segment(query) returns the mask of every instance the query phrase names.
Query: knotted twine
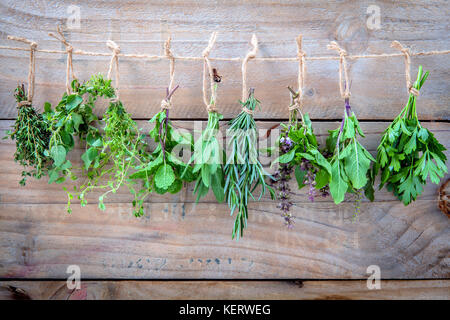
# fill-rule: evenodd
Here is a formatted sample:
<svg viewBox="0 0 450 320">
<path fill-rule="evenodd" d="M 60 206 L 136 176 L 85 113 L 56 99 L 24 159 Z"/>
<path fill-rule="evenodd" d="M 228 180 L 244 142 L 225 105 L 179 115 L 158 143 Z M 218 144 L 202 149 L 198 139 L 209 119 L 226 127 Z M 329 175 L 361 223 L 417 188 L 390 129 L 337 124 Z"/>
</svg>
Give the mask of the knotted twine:
<svg viewBox="0 0 450 320">
<path fill-rule="evenodd" d="M 242 66 L 242 102 L 245 102 L 247 93 L 247 64 L 249 60 L 255 58 L 258 48 L 258 43 L 257 38 L 255 34 L 253 34 L 251 40 L 252 48 L 247 54 L 243 61 Z M 251 115 L 253 115 L 254 111 L 244 107 L 242 110 Z"/>
<path fill-rule="evenodd" d="M 72 79 L 76 79 L 74 72 L 72 60 L 73 46 L 69 43 L 68 43 L 61 30 L 61 28 L 58 24 L 57 29 L 58 36 L 52 32 L 48 33 L 48 35 L 63 43 L 65 45 L 66 49 L 67 56 L 66 71 L 66 91 L 69 96 L 71 92 L 70 74 L 72 75 Z"/>
<path fill-rule="evenodd" d="M 119 45 L 117 45 L 114 41 L 110 40 L 108 40 L 106 44 L 108 48 L 112 50 L 112 55 L 107 75 L 107 79 L 111 81 L 111 75 L 113 67 L 114 64 L 115 68 L 115 81 L 116 93 L 116 97 L 114 100 L 118 101 L 120 97 L 119 96 L 119 67 L 118 56 L 121 50 Z"/>
<path fill-rule="evenodd" d="M 170 67 L 169 71 L 170 81 L 166 91 L 167 93 L 166 98 L 161 101 L 161 109 L 163 110 L 167 110 L 171 108 L 172 107 L 171 100 L 171 96 L 178 86 L 172 90 L 174 79 L 174 72 L 175 58 L 172 52 L 171 51 L 171 36 L 169 36 L 164 45 L 164 52 L 167 59 L 169 59 L 170 63 Z"/>
<path fill-rule="evenodd" d="M 411 82 L 410 71 L 410 67 L 411 61 L 410 56 L 410 52 L 409 48 L 403 46 L 396 40 L 391 43 L 391 47 L 392 47 L 399 50 L 404 54 L 405 62 L 405 70 L 406 86 L 409 93 L 414 95 L 415 97 L 419 96 L 419 90 L 413 87 L 413 83 Z"/>
<path fill-rule="evenodd" d="M 339 85 L 341 96 L 341 97 L 345 99 L 349 99 L 350 95 L 349 83 L 346 58 L 347 54 L 346 50 L 342 49 L 335 41 L 332 41 L 331 43 L 327 45 L 327 49 L 330 50 L 334 50 L 338 51 L 340 57 L 339 62 Z M 343 73 L 344 75 L 344 84 L 343 81 Z"/>
<path fill-rule="evenodd" d="M 204 59 L 203 70 L 203 100 L 206 106 L 208 112 L 216 112 L 216 93 L 213 75 L 213 72 L 209 57 L 210 52 L 216 40 L 217 32 L 213 32 L 211 36 L 207 47 L 203 50 L 202 55 Z M 207 96 L 207 79 L 206 75 L 207 71 L 209 73 L 210 85 L 211 96 L 209 102 Z"/>
<path fill-rule="evenodd" d="M 289 111 L 298 110 L 300 110 L 303 105 L 303 100 L 302 100 L 304 93 L 303 89 L 304 87 L 306 71 L 305 62 L 306 53 L 302 50 L 302 35 L 300 35 L 296 38 L 297 46 L 297 55 L 299 63 L 298 70 L 298 90 L 294 98 L 294 102 L 293 104 L 289 106 Z"/>
<path fill-rule="evenodd" d="M 29 40 L 25 38 L 13 36 L 8 35 L 7 39 L 17 41 L 25 43 L 30 45 L 30 55 L 29 68 L 27 84 L 27 101 L 22 101 L 18 103 L 18 107 L 20 107 L 26 105 L 31 105 L 34 93 L 35 81 L 35 52 L 37 45 L 37 43 L 33 41 Z"/>
</svg>

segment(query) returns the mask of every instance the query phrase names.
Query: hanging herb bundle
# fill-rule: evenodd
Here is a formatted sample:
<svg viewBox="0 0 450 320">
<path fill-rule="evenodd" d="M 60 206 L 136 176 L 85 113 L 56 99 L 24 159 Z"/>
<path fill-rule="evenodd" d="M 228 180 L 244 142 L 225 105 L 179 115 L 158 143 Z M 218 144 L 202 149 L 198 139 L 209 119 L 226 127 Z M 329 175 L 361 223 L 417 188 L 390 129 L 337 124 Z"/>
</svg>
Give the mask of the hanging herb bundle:
<svg viewBox="0 0 450 320">
<path fill-rule="evenodd" d="M 333 154 L 330 161 L 331 167 L 331 180 L 329 184 L 331 194 L 336 204 L 343 201 L 346 193 L 356 193 L 359 198 L 360 189 L 365 188 L 366 196 L 373 201 L 373 194 L 369 180 L 371 161 L 375 161 L 371 154 L 362 146 L 358 140 L 357 136 L 365 137 L 357 119 L 349 104 L 349 100 L 347 97 L 345 108 L 344 117 L 339 128 L 329 131 L 330 134 L 327 140 L 327 147 L 329 152 Z"/>
<path fill-rule="evenodd" d="M 410 93 L 407 104 L 385 131 L 377 150 L 377 161 L 373 169 L 373 178 L 381 171 L 381 182 L 379 186 L 380 190 L 385 184 L 389 191 L 393 192 L 406 206 L 416 199 L 422 192 L 428 176 L 433 183 L 438 184 L 440 180 L 448 170 L 445 164 L 447 159 L 444 153 L 446 149 L 434 136 L 428 129 L 422 127 L 418 119 L 416 107 L 416 94 Z M 429 72 L 423 73 L 422 66 L 419 66 L 417 78 L 413 86 L 416 91 L 420 90 L 428 76 Z"/>
<path fill-rule="evenodd" d="M 188 147 L 192 152 L 193 146 L 193 139 L 191 134 L 179 132 L 174 128 L 169 118 L 169 110 L 170 98 L 178 87 L 177 85 L 172 91 L 167 90 L 167 95 L 165 100 L 163 100 L 163 105 L 167 105 L 148 122 L 155 123 L 154 127 L 149 133 L 150 137 L 157 143 L 157 147 L 153 152 L 148 163 L 144 164 L 142 168 L 129 177 L 136 182 L 142 181 L 142 188 L 136 191 L 133 187 L 132 192 L 135 196 L 133 203 L 135 210 L 134 212 L 136 216 L 143 216 L 143 204 L 145 199 L 153 190 L 160 194 L 164 194 L 168 192 L 172 194 L 178 193 L 182 187 L 183 181 L 190 182 L 194 181 L 196 177 L 193 172 L 192 167 L 180 160 L 177 156 L 182 156 L 183 148 Z"/>
<path fill-rule="evenodd" d="M 47 173 L 49 162 L 45 152 L 48 148 L 50 134 L 47 123 L 43 118 L 41 114 L 35 110 L 28 98 L 23 84 L 16 87 L 14 95 L 17 102 L 18 115 L 12 130 L 7 131 L 7 135 L 4 139 L 10 138 L 16 142 L 16 150 L 14 154 L 14 161 L 24 167 L 21 176 L 20 185 L 25 185 L 27 177 L 31 176 L 38 179 Z"/>
<path fill-rule="evenodd" d="M 192 172 L 198 175 L 194 189 L 194 194 L 197 193 L 196 203 L 200 198 L 205 196 L 211 188 L 219 204 L 223 202 L 225 198 L 224 187 L 224 176 L 223 172 L 224 152 L 217 138 L 217 134 L 219 129 L 219 121 L 224 117 L 216 111 L 208 111 L 208 120 L 206 129 L 202 133 L 200 138 L 195 142 L 194 149 L 194 153 L 189 162 L 188 165 L 193 162 L 195 163 Z M 186 166 L 186 171 L 191 166 Z M 211 104 L 215 103 L 211 100 Z"/>
<path fill-rule="evenodd" d="M 95 142 L 88 143 L 88 148 L 83 159 L 84 164 L 83 168 L 86 173 L 87 179 L 80 188 L 74 187 L 74 192 L 68 192 L 68 210 L 70 213 L 70 203 L 74 196 L 78 197 L 82 206 L 86 206 L 86 194 L 91 191 L 106 190 L 99 197 L 99 209 L 105 210 L 104 199 L 109 193 L 116 193 L 121 186 L 126 185 L 132 190 L 129 180 L 130 173 L 142 168 L 142 163 L 147 163 L 146 158 L 148 158 L 146 151 L 147 145 L 144 139 L 145 135 L 141 133 L 136 123 L 126 111 L 120 100 L 111 101 L 103 117 L 104 123 L 103 133 L 100 139 Z"/>
<path fill-rule="evenodd" d="M 254 90 L 250 89 L 249 97 L 245 102 L 239 101 L 243 107 L 243 111 L 234 119 L 230 121 L 228 145 L 229 150 L 227 163 L 224 167 L 225 177 L 225 196 L 231 211 L 231 216 L 236 210 L 236 216 L 232 234 L 232 237 L 238 239 L 243 236 L 243 230 L 247 227 L 248 213 L 248 204 L 249 198 L 255 199 L 252 193 L 259 186 L 261 186 L 260 200 L 267 190 L 273 199 L 275 195 L 274 191 L 265 181 L 265 176 L 268 176 L 258 158 L 257 139 L 257 131 L 256 124 L 253 118 L 252 113 L 260 103 L 254 96 Z"/>
<path fill-rule="evenodd" d="M 103 79 L 102 74 L 92 76 L 90 80 L 82 84 L 76 80 L 72 80 L 71 87 L 74 93 L 70 94 L 64 93 L 63 97 L 53 111 L 49 102 L 45 102 L 45 116 L 50 123 L 52 132 L 49 144 L 49 150 L 48 154 L 53 160 L 53 165 L 49 172 L 49 182 L 63 183 L 68 175 L 73 179 L 77 179 L 71 172 L 72 165 L 70 161 L 66 159 L 67 154 L 74 148 L 74 136 L 78 136 L 81 140 L 85 140 L 87 150 L 81 157 L 85 164 L 95 160 L 94 167 L 99 167 L 99 159 L 95 157 L 94 150 L 89 147 L 100 147 L 102 144 L 102 138 L 97 128 L 92 125 L 94 121 L 98 120 L 97 116 L 92 112 L 98 97 L 110 98 L 114 97 L 114 90 L 111 86 L 111 81 Z"/>
</svg>

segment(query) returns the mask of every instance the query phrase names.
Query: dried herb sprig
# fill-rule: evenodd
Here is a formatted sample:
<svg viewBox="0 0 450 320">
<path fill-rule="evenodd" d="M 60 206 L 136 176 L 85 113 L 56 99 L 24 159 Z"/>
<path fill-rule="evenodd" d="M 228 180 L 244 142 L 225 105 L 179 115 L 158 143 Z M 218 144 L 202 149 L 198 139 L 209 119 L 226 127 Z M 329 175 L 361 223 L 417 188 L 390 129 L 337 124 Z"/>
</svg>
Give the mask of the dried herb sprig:
<svg viewBox="0 0 450 320">
<path fill-rule="evenodd" d="M 193 172 L 192 167 L 180 160 L 177 156 L 182 154 L 185 147 L 186 148 L 193 151 L 193 139 L 191 134 L 177 131 L 173 126 L 169 118 L 169 109 L 165 108 L 155 115 L 149 122 L 155 123 L 155 127 L 149 132 L 149 136 L 157 143 L 157 147 L 152 153 L 148 162 L 139 170 L 129 177 L 136 183 L 142 181 L 142 187 L 138 190 L 131 191 L 135 196 L 133 203 L 135 216 L 143 216 L 143 204 L 146 198 L 153 190 L 160 194 L 164 194 L 168 192 L 173 194 L 177 193 L 182 189 L 183 181 L 190 182 L 194 181 L 196 177 Z M 170 98 L 178 87 L 177 85 L 171 91 L 167 90 L 165 101 L 169 102 Z"/>
<path fill-rule="evenodd" d="M 105 80 L 100 74 L 92 76 L 90 80 L 82 84 L 75 80 L 72 81 L 71 86 L 74 93 L 68 94 L 65 92 L 61 100 L 53 111 L 50 103 L 46 102 L 44 115 L 50 124 L 52 133 L 49 143 L 49 155 L 53 160 L 53 165 L 49 172 L 49 183 L 55 182 L 60 183 L 64 182 L 68 176 L 75 180 L 77 177 L 71 172 L 72 165 L 70 161 L 66 159 L 67 154 L 74 148 L 74 136 L 78 136 L 82 141 L 86 140 L 86 151 L 81 157 L 85 164 L 91 162 L 95 159 L 94 167 L 99 166 L 99 159 L 94 157 L 94 150 L 89 147 L 98 147 L 102 145 L 102 138 L 98 129 L 92 125 L 98 118 L 93 112 L 98 97 L 110 98 L 114 97 L 114 90 L 111 84 L 111 80 Z"/>
<path fill-rule="evenodd" d="M 407 103 L 400 113 L 388 127 L 385 131 L 377 150 L 377 161 L 373 169 L 373 179 L 381 170 L 381 182 L 379 186 L 380 190 L 385 184 L 389 191 L 392 191 L 406 206 L 414 200 L 423 192 L 423 187 L 426 183 L 428 175 L 432 183 L 439 184 L 440 180 L 448 170 L 445 164 L 447 158 L 443 152 L 447 149 L 440 143 L 428 129 L 422 127 L 418 119 L 416 104 L 417 97 L 411 93 Z M 422 66 L 419 66 L 417 78 L 412 88 L 420 90 L 428 76 L 429 72 L 423 73 Z"/>
<path fill-rule="evenodd" d="M 370 186 L 369 178 L 371 162 L 376 160 L 372 156 L 360 143 L 357 138 L 358 133 L 361 137 L 365 137 L 357 119 L 349 104 L 348 97 L 345 101 L 345 110 L 343 119 L 339 128 L 329 131 L 330 134 L 327 140 L 327 147 L 329 152 L 333 154 L 330 161 L 331 167 L 331 180 L 329 184 L 331 194 L 336 204 L 343 202 L 346 192 L 355 193 L 362 188 L 366 188 L 366 196 L 373 201 L 373 194 L 367 186 Z"/>
<path fill-rule="evenodd" d="M 14 154 L 14 161 L 20 164 L 24 169 L 21 174 L 22 178 L 19 182 L 21 186 L 26 184 L 27 177 L 31 176 L 38 179 L 47 174 L 48 167 L 50 162 L 47 156 L 47 152 L 50 136 L 47 123 L 40 113 L 35 110 L 31 103 L 25 103 L 28 99 L 23 83 L 15 89 L 14 95 L 18 104 L 18 114 L 13 129 L 8 131 L 4 139 L 10 138 L 16 142 L 16 150 Z"/>
<path fill-rule="evenodd" d="M 225 199 L 223 166 L 225 155 L 217 136 L 219 129 L 219 121 L 224 117 L 216 111 L 208 111 L 208 120 L 206 128 L 202 133 L 200 138 L 195 142 L 194 149 L 194 153 L 190 160 L 189 164 L 193 162 L 195 164 L 193 168 L 193 173 L 198 175 L 194 189 L 194 194 L 197 193 L 196 203 L 200 198 L 206 196 L 211 188 L 218 202 L 222 203 Z M 211 95 L 211 105 L 214 105 L 214 101 L 212 100 L 215 95 Z M 216 91 L 217 85 L 214 88 Z M 186 170 L 189 168 L 187 165 Z"/>
<path fill-rule="evenodd" d="M 268 191 L 273 199 L 275 195 L 273 188 L 266 184 L 265 179 L 265 175 L 269 176 L 265 171 L 258 158 L 257 139 L 258 135 L 256 125 L 252 113 L 260 103 L 254 96 L 254 90 L 250 89 L 249 97 L 245 102 L 241 101 L 240 102 L 244 110 L 234 119 L 229 122 L 228 146 L 229 150 L 227 162 L 224 167 L 225 177 L 225 196 L 231 211 L 231 216 L 236 210 L 236 216 L 232 234 L 232 238 L 238 238 L 243 236 L 243 230 L 247 227 L 248 213 L 248 204 L 249 198 L 255 199 L 252 193 L 259 186 L 261 186 L 261 191 L 259 199 Z"/>
<path fill-rule="evenodd" d="M 92 191 L 104 191 L 98 198 L 99 202 L 98 206 L 101 210 L 105 210 L 104 199 L 109 193 L 116 193 L 119 188 L 124 185 L 128 186 L 130 190 L 134 190 L 129 184 L 129 175 L 134 172 L 142 168 L 143 163 L 147 163 L 148 155 L 146 151 L 147 145 L 144 139 L 145 135 L 140 133 L 140 129 L 129 113 L 127 113 L 121 101 L 115 100 L 110 102 L 110 104 L 103 117 L 104 124 L 103 133 L 100 139 L 90 145 L 86 152 L 87 156 L 83 158 L 84 162 L 84 168 L 87 178 L 81 187 L 74 187 L 74 192 L 68 192 L 68 210 L 70 213 L 70 202 L 75 196 L 79 199 L 82 206 L 86 206 L 86 194 Z"/>
</svg>

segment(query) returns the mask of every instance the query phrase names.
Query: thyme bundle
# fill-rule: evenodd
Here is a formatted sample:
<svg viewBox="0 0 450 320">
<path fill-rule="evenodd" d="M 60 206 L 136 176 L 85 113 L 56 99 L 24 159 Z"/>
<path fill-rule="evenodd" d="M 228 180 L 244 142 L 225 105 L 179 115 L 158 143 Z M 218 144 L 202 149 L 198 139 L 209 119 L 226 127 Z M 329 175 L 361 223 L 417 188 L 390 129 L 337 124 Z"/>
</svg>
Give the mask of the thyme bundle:
<svg viewBox="0 0 450 320">
<path fill-rule="evenodd" d="M 448 170 L 445 164 L 447 159 L 444 153 L 446 149 L 434 136 L 428 129 L 422 127 L 418 119 L 416 104 L 417 97 L 411 92 L 407 103 L 400 113 L 388 127 L 384 132 L 383 136 L 377 150 L 377 161 L 373 168 L 373 179 L 381 170 L 381 181 L 379 189 L 386 185 L 387 189 L 392 192 L 406 205 L 415 200 L 422 192 L 428 176 L 433 183 L 438 184 L 440 180 Z M 429 72 L 423 73 L 422 66 L 419 66 L 417 78 L 413 86 L 416 91 L 420 90 L 428 76 Z"/>
<path fill-rule="evenodd" d="M 245 102 L 239 101 L 243 107 L 243 111 L 234 119 L 230 121 L 228 146 L 230 150 L 227 161 L 224 167 L 225 177 L 225 196 L 231 211 L 231 216 L 236 210 L 236 216 L 232 234 L 232 238 L 238 238 L 243 236 L 243 230 L 247 227 L 248 213 L 248 204 L 249 198 L 255 199 L 252 193 L 260 184 L 261 190 L 259 200 L 268 190 L 273 200 L 275 195 L 273 189 L 265 181 L 265 175 L 267 175 L 258 158 L 256 123 L 253 118 L 252 113 L 260 103 L 254 96 L 254 90 L 250 89 L 249 97 Z"/>
<path fill-rule="evenodd" d="M 21 186 L 26 184 L 27 177 L 31 176 L 38 179 L 47 173 L 49 162 L 47 150 L 49 142 L 50 134 L 47 123 L 40 113 L 35 110 L 28 98 L 23 84 L 17 87 L 14 94 L 17 104 L 18 114 L 13 129 L 8 131 L 4 139 L 10 138 L 11 140 L 15 140 L 16 148 L 14 155 L 14 161 L 20 164 L 24 169 L 21 174 L 22 178 L 19 182 Z"/>
</svg>

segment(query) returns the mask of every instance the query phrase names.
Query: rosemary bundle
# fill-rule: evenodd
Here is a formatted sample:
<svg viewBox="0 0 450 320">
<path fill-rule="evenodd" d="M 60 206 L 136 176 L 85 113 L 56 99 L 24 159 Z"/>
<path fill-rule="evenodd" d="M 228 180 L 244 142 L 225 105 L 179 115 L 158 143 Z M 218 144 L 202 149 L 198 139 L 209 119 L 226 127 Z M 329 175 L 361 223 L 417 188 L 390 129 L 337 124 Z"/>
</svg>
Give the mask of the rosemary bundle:
<svg viewBox="0 0 450 320">
<path fill-rule="evenodd" d="M 329 152 L 333 154 L 330 161 L 331 167 L 331 180 L 329 184 L 331 194 L 336 204 L 343 201 L 347 192 L 352 193 L 356 193 L 359 200 L 360 189 L 365 188 L 366 196 L 373 201 L 373 193 L 371 190 L 369 182 L 371 161 L 375 161 L 371 154 L 361 145 L 357 138 L 358 133 L 361 137 L 365 137 L 357 119 L 349 104 L 349 99 L 346 99 L 344 117 L 340 127 L 334 130 L 329 131 L 330 134 L 327 140 L 327 147 Z"/>
<path fill-rule="evenodd" d="M 8 131 L 4 139 L 8 138 L 15 140 L 16 148 L 14 155 L 14 161 L 20 164 L 24 169 L 21 174 L 22 178 L 19 183 L 25 186 L 27 177 L 31 176 L 38 179 L 47 173 L 49 162 L 47 150 L 49 142 L 50 134 L 47 123 L 44 119 L 41 114 L 36 111 L 30 103 L 22 103 L 27 101 L 28 98 L 23 84 L 16 87 L 14 95 L 18 104 L 18 114 L 13 129 Z"/>
<path fill-rule="evenodd" d="M 244 109 L 236 118 L 230 121 L 228 145 L 229 150 L 227 163 L 224 167 L 225 177 L 225 196 L 231 211 L 231 216 L 236 210 L 236 216 L 232 234 L 232 238 L 238 238 L 243 236 L 243 230 L 247 227 L 248 213 L 248 204 L 249 198 L 255 199 L 252 193 L 260 184 L 262 189 L 260 194 L 259 199 L 268 191 L 273 199 L 275 195 L 274 191 L 265 181 L 265 175 L 267 175 L 258 158 L 257 139 L 257 131 L 256 124 L 251 113 L 253 112 L 260 103 L 254 96 L 254 90 L 250 89 L 249 97 L 245 102 L 239 101 Z"/>
<path fill-rule="evenodd" d="M 99 118 L 92 112 L 98 97 L 110 98 L 114 97 L 114 90 L 111 86 L 111 80 L 105 80 L 100 74 L 92 76 L 90 80 L 82 84 L 74 79 L 71 84 L 73 94 L 64 93 L 63 97 L 54 110 L 51 107 L 50 103 L 46 102 L 44 115 L 50 123 L 52 133 L 49 142 L 49 155 L 53 160 L 53 165 L 49 172 L 49 183 L 55 182 L 60 183 L 64 182 L 67 176 L 70 176 L 74 181 L 77 177 L 71 172 L 72 165 L 70 161 L 66 159 L 67 154 L 74 148 L 74 136 L 78 136 L 82 141 L 86 140 L 86 151 L 81 157 L 84 162 L 86 167 L 94 160 L 94 167 L 98 167 L 100 163 L 95 153 L 97 149 L 91 149 L 91 147 L 99 147 L 103 144 L 101 135 L 98 129 L 92 125 Z"/>
<path fill-rule="evenodd" d="M 141 168 L 147 156 L 146 150 L 147 145 L 144 139 L 145 135 L 141 133 L 136 123 L 126 111 L 121 101 L 111 101 L 103 117 L 104 123 L 103 133 L 101 138 L 95 142 L 88 141 L 89 148 L 87 150 L 83 159 L 87 179 L 80 188 L 74 187 L 74 192 L 68 192 L 68 210 L 70 213 L 70 202 L 73 197 L 77 196 L 82 206 L 86 206 L 86 194 L 91 191 L 105 190 L 99 197 L 99 209 L 105 210 L 104 199 L 109 193 L 115 193 L 122 185 L 126 185 L 133 191 L 129 184 L 129 174 Z"/>
<path fill-rule="evenodd" d="M 169 118 L 169 109 L 165 108 L 158 113 L 148 122 L 155 123 L 154 127 L 149 133 L 150 137 L 157 143 L 157 146 L 150 156 L 148 162 L 143 165 L 142 168 L 129 177 L 135 185 L 140 179 L 143 187 L 138 190 L 131 190 L 135 197 L 133 204 L 136 216 L 143 216 L 143 204 L 145 199 L 153 190 L 160 194 L 164 194 L 168 192 L 172 194 L 178 193 L 181 189 L 184 181 L 189 182 L 194 181 L 196 177 L 193 172 L 192 167 L 180 160 L 177 156 L 182 156 L 183 148 L 188 148 L 191 152 L 193 148 L 193 139 L 191 134 L 177 131 L 173 126 Z M 177 85 L 170 93 L 168 91 L 165 101 L 170 101 L 170 98 L 178 87 Z"/>
<path fill-rule="evenodd" d="M 418 119 L 416 107 L 416 96 L 411 93 L 407 103 L 400 113 L 388 127 L 385 131 L 377 150 L 377 161 L 373 168 L 373 179 L 381 170 L 381 182 L 379 186 L 380 190 L 385 184 L 389 191 L 393 192 L 406 206 L 416 199 L 422 192 L 428 176 L 433 183 L 438 184 L 440 180 L 448 170 L 445 164 L 447 159 L 444 153 L 446 149 L 434 136 L 428 129 L 422 127 Z M 423 73 L 422 66 L 419 66 L 417 78 L 412 88 L 420 90 L 428 76 L 429 72 Z"/>
</svg>

